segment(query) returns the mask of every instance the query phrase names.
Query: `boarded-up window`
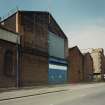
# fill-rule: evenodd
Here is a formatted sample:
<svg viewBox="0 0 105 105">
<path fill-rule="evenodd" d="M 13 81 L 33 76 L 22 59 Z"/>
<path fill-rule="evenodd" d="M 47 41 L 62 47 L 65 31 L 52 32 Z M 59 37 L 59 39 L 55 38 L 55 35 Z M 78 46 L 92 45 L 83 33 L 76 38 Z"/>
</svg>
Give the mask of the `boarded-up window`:
<svg viewBox="0 0 105 105">
<path fill-rule="evenodd" d="M 8 49 L 5 53 L 4 58 L 4 74 L 7 76 L 13 76 L 13 52 L 9 50 Z"/>
</svg>

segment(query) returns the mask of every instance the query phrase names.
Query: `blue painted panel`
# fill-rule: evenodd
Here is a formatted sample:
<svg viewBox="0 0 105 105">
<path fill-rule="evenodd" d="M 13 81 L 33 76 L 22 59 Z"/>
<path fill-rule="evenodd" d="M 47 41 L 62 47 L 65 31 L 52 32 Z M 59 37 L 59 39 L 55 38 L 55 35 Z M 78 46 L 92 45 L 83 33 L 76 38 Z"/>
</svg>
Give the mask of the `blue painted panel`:
<svg viewBox="0 0 105 105">
<path fill-rule="evenodd" d="M 59 83 L 65 83 L 67 80 L 67 71 L 63 70 L 53 69 L 49 69 L 49 75 L 48 73 L 49 77 L 49 83 L 54 84 L 59 84 L 57 83 L 61 84 Z"/>
<path fill-rule="evenodd" d="M 65 83 L 67 80 L 67 65 L 61 65 L 53 64 L 49 64 L 49 69 L 48 73 L 49 83 L 54 84 L 61 83 Z"/>
</svg>

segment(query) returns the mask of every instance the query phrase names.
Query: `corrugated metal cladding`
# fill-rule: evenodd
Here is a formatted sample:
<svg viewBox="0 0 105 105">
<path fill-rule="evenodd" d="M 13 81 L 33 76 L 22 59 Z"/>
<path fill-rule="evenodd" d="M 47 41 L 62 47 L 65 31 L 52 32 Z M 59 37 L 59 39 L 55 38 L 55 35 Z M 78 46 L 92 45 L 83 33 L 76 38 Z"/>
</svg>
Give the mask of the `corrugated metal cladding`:
<svg viewBox="0 0 105 105">
<path fill-rule="evenodd" d="M 59 59 L 55 58 L 49 58 L 49 65 L 48 78 L 49 83 L 52 84 L 65 83 L 67 82 L 67 61 L 63 60 L 64 59 L 60 59 L 58 58 Z"/>
<path fill-rule="evenodd" d="M 49 32 L 48 36 L 49 50 L 49 55 L 52 56 L 62 58 L 64 58 L 64 39 L 60 37 L 59 37 L 53 33 L 51 32 Z"/>
</svg>

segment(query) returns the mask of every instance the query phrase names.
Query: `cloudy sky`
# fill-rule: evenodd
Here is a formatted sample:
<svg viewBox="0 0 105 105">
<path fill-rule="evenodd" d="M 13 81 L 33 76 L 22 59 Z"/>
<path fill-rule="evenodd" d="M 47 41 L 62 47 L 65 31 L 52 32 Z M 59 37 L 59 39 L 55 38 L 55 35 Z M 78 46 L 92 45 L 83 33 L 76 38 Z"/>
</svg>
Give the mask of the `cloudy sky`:
<svg viewBox="0 0 105 105">
<path fill-rule="evenodd" d="M 0 11 L 0 16 L 4 16 L 9 10 L 14 9 L 17 5 L 19 9 L 26 10 L 47 11 L 49 10 L 52 14 L 65 33 L 67 36 L 69 40 L 69 47 L 75 46 L 76 45 L 80 47 L 80 49 L 95 48 L 103 48 L 105 49 L 105 11 L 105 0 L 0 0 L 0 7 L 1 13 Z"/>
</svg>

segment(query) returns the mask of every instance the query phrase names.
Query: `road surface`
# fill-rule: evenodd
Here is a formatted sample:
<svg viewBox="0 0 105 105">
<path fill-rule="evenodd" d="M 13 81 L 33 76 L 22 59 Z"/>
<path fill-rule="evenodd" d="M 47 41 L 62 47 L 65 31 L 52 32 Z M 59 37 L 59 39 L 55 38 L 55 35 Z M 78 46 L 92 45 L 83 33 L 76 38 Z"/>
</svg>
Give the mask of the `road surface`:
<svg viewBox="0 0 105 105">
<path fill-rule="evenodd" d="M 88 85 L 88 84 L 84 86 L 84 85 L 80 87 L 79 87 L 75 85 L 73 89 L 68 89 L 70 88 L 66 89 L 68 90 L 62 91 L 51 93 L 45 94 L 32 96 L 19 98 L 7 100 L 0 101 L 0 105 L 105 105 L 105 83 L 100 83 L 102 84 L 98 83 L 100 84 L 94 84 Z"/>
</svg>

